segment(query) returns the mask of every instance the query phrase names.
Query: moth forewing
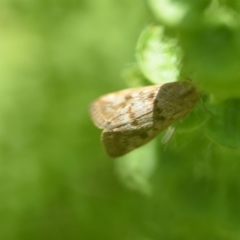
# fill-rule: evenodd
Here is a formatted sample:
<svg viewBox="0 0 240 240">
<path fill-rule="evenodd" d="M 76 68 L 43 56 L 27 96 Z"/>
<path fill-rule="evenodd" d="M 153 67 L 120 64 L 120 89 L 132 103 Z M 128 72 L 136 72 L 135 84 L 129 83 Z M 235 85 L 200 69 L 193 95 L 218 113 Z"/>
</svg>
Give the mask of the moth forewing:
<svg viewBox="0 0 240 240">
<path fill-rule="evenodd" d="M 101 129 L 112 129 L 120 125 L 124 125 L 129 123 L 139 117 L 147 113 L 148 112 L 152 112 L 153 102 L 156 96 L 161 85 L 154 85 L 150 86 L 137 88 L 133 88 L 112 93 L 104 95 L 99 98 L 91 104 L 90 109 L 90 113 L 92 120 L 97 127 Z M 133 113 L 135 114 L 133 117 Z"/>
<path fill-rule="evenodd" d="M 198 100 L 200 96 L 191 82 L 173 82 L 160 85 L 154 85 L 145 87 L 129 89 L 105 95 L 96 100 L 90 107 L 90 114 L 95 125 L 103 130 L 102 135 L 102 142 L 108 154 L 112 157 L 119 157 L 139 147 L 148 142 L 174 122 L 183 117 L 190 112 Z"/>
</svg>

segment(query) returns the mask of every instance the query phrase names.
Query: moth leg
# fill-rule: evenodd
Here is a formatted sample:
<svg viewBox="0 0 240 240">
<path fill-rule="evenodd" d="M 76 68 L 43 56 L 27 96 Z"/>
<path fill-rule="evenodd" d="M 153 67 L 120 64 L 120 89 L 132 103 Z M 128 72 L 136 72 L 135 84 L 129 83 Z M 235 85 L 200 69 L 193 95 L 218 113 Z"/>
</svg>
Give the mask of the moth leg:
<svg viewBox="0 0 240 240">
<path fill-rule="evenodd" d="M 168 128 L 161 141 L 164 145 L 165 145 L 164 150 L 166 150 L 171 139 L 175 132 L 176 128 L 177 127 L 173 127 L 172 126 L 168 127 Z"/>
</svg>

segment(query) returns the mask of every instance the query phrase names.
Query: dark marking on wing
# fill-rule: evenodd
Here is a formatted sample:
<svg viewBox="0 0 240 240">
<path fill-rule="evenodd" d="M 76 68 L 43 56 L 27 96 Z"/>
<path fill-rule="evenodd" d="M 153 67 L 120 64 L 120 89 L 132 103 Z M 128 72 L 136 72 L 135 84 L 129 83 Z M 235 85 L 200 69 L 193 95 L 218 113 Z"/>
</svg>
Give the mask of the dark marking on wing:
<svg viewBox="0 0 240 240">
<path fill-rule="evenodd" d="M 134 111 L 133 111 L 131 107 L 129 107 L 127 111 L 128 115 L 129 113 L 129 118 L 131 119 L 135 119 Z"/>
<path fill-rule="evenodd" d="M 142 132 L 142 134 L 141 132 L 139 136 L 143 139 L 147 138 L 148 136 L 149 135 L 145 132 Z"/>
<path fill-rule="evenodd" d="M 159 108 L 157 108 L 153 110 L 155 111 L 159 114 L 163 113 L 161 112 L 163 111 Z"/>
<path fill-rule="evenodd" d="M 159 121 L 164 121 L 166 118 L 163 116 L 156 116 L 156 120 Z"/>
<path fill-rule="evenodd" d="M 130 95 L 126 95 L 125 98 L 125 100 L 129 100 L 133 97 Z"/>
<path fill-rule="evenodd" d="M 138 119 L 134 119 L 132 123 L 131 121 L 131 125 L 136 126 L 140 125 L 138 124 L 140 123 L 136 120 Z"/>
<path fill-rule="evenodd" d="M 149 98 L 154 98 L 155 94 L 153 92 L 149 94 L 148 97 Z"/>
</svg>

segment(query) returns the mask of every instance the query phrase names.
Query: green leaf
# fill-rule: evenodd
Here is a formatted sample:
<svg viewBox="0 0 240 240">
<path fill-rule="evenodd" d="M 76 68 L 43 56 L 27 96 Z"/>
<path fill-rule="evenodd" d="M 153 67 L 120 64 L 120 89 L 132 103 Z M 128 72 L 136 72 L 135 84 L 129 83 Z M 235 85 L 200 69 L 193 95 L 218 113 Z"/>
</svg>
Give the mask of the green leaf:
<svg viewBox="0 0 240 240">
<path fill-rule="evenodd" d="M 136 55 L 139 66 L 145 77 L 155 84 L 176 81 L 179 75 L 180 62 L 182 54 L 177 44 L 177 40 L 176 39 L 165 36 L 163 27 L 159 26 L 155 26 L 151 25 L 144 30 L 141 35 L 138 41 L 137 46 L 137 51 Z"/>
<path fill-rule="evenodd" d="M 185 30 L 180 32 L 180 38 L 179 42 L 184 52 L 184 56 L 183 69 L 190 69 L 195 75 L 199 85 L 203 91 L 210 93 L 217 99 L 222 100 L 232 97 L 240 97 L 240 73 L 239 69 L 240 63 L 240 40 L 239 21 L 235 14 L 228 9 L 214 6 L 209 9 L 203 17 L 202 22 L 197 25 L 194 30 Z"/>
<path fill-rule="evenodd" d="M 210 139 L 219 144 L 230 148 L 239 148 L 240 146 L 240 99 L 236 99 L 232 100 L 229 100 L 224 102 L 224 103 L 212 106 L 209 106 L 210 110 L 213 114 L 209 120 L 208 120 L 204 129 L 206 134 Z"/>
<path fill-rule="evenodd" d="M 151 187 L 150 179 L 156 167 L 157 161 L 157 156 L 155 151 L 156 141 L 152 141 L 147 144 L 135 150 L 124 156 L 117 159 L 116 162 L 116 168 L 117 174 L 122 183 L 128 188 L 139 192 L 145 195 L 151 195 L 152 190 Z"/>
<path fill-rule="evenodd" d="M 177 131 L 181 133 L 193 131 L 199 128 L 209 119 L 210 115 L 210 113 L 205 109 L 202 101 L 199 101 L 195 106 L 193 110 L 177 125 Z"/>
<path fill-rule="evenodd" d="M 148 0 L 149 4 L 155 15 L 165 26 L 172 27 L 180 27 L 185 25 L 190 26 L 188 25 L 193 26 L 196 22 L 192 20 L 199 18 L 199 13 L 200 13 L 205 10 L 206 7 L 208 6 L 209 2 L 208 0 L 194 0 L 196 1 L 188 0 L 180 0 L 176 1 L 172 0 Z"/>
<path fill-rule="evenodd" d="M 128 66 L 122 71 L 122 74 L 121 74 L 126 83 L 127 83 L 128 87 L 137 87 L 145 85 L 147 85 L 148 81 L 141 71 L 136 63 Z"/>
</svg>

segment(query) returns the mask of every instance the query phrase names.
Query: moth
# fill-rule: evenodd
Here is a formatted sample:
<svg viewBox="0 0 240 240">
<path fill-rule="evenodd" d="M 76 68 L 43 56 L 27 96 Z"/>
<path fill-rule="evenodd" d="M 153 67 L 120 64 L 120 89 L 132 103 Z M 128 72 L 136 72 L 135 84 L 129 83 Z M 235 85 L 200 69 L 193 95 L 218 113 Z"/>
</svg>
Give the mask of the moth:
<svg viewBox="0 0 240 240">
<path fill-rule="evenodd" d="M 104 95 L 93 102 L 90 106 L 90 115 L 94 124 L 99 128 L 103 130 L 101 136 L 101 140 L 109 156 L 114 158 L 122 156 L 139 147 L 145 144 L 151 140 L 177 120 L 179 120 L 186 116 L 193 108 L 199 99 L 200 95 L 192 83 L 187 81 L 181 81 L 136 88 L 132 88 Z"/>
</svg>

